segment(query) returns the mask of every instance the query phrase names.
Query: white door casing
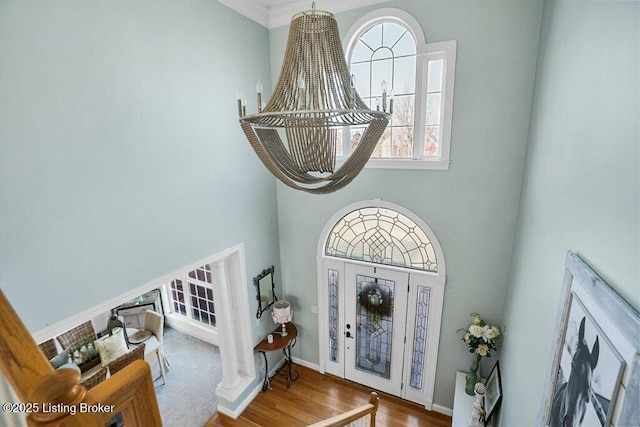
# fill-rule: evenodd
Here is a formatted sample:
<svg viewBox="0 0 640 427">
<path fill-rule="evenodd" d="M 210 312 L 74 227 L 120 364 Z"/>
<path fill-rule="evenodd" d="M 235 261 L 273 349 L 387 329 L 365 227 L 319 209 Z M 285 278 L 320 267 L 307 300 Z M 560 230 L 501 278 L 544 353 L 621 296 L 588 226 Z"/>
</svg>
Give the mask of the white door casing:
<svg viewBox="0 0 640 427">
<path fill-rule="evenodd" d="M 406 342 L 399 362 L 394 360 L 394 365 L 400 366 L 403 387 L 398 395 L 402 398 L 423 404 L 427 410 L 432 408 L 439 338 L 446 278 L 446 272 L 443 252 L 435 235 L 422 219 L 399 205 L 377 199 L 352 204 L 337 212 L 326 224 L 318 242 L 317 277 L 318 288 L 319 364 L 320 370 L 343 378 L 347 369 L 346 357 L 351 358 L 351 366 L 355 356 L 345 354 L 347 316 L 351 302 L 355 308 L 354 296 L 348 299 L 345 293 L 352 268 L 366 268 L 408 276 L 408 297 L 400 297 L 405 301 L 403 309 L 396 309 L 406 314 L 406 324 L 401 337 L 393 343 Z M 340 220 L 360 209 L 371 214 L 368 208 L 379 208 L 381 213 L 395 215 L 407 222 L 412 222 L 432 249 L 431 256 L 434 260 L 432 271 L 427 271 L 395 265 L 383 265 L 360 259 L 348 259 L 348 257 L 327 255 L 326 250 L 329 237 Z M 375 381 L 367 385 L 385 391 L 384 384 Z M 390 226 L 383 224 L 380 230 L 384 233 Z M 406 294 L 406 278 L 403 288 Z M 371 237 L 371 229 L 366 233 Z"/>
</svg>

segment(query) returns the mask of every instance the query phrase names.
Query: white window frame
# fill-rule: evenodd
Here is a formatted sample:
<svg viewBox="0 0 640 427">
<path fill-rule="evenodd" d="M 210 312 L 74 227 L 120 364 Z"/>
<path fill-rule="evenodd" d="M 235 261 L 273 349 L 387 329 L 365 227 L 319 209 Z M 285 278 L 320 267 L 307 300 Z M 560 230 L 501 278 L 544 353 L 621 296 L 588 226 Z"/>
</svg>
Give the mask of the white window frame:
<svg viewBox="0 0 640 427">
<path fill-rule="evenodd" d="M 352 50 L 362 34 L 371 27 L 382 22 L 395 22 L 407 28 L 416 41 L 416 73 L 414 123 L 414 143 L 412 159 L 371 158 L 366 164 L 365 168 L 399 169 L 449 170 L 450 161 L 450 151 L 453 105 L 456 52 L 457 44 L 456 40 L 431 43 L 427 43 L 420 25 L 415 18 L 403 10 L 392 8 L 381 8 L 366 14 L 352 25 L 343 40 L 343 47 L 349 64 Z M 443 70 L 442 74 L 443 82 L 441 102 L 441 118 L 439 132 L 439 155 L 435 157 L 427 157 L 423 156 L 424 151 L 426 119 L 426 85 L 428 77 L 428 61 L 443 59 Z M 350 152 L 350 137 L 345 133 L 342 138 L 343 150 L 343 156 L 338 156 L 337 163 L 341 164 L 348 156 Z"/>
<path fill-rule="evenodd" d="M 211 291 L 213 294 L 213 284 L 189 276 L 190 272 L 179 278 L 173 280 L 167 284 L 167 293 L 170 304 L 166 315 L 179 316 L 192 321 L 199 326 L 207 327 L 215 330 L 216 326 L 198 319 L 194 317 L 193 310 L 201 311 L 205 312 L 209 315 L 213 315 L 213 316 L 217 325 L 217 319 L 215 311 L 212 312 L 207 309 L 193 306 L 193 298 L 202 299 L 200 296 L 191 292 L 191 285 L 198 286 Z M 174 300 L 172 285 L 176 280 L 180 280 L 183 287 L 182 293 L 183 292 L 185 299 L 184 303 L 179 301 Z M 185 314 L 182 314 L 178 309 L 177 311 L 174 305 L 176 303 L 185 305 Z M 212 297 L 212 302 L 215 306 L 215 302 Z M 211 274 L 211 269 L 207 271 Z"/>
</svg>

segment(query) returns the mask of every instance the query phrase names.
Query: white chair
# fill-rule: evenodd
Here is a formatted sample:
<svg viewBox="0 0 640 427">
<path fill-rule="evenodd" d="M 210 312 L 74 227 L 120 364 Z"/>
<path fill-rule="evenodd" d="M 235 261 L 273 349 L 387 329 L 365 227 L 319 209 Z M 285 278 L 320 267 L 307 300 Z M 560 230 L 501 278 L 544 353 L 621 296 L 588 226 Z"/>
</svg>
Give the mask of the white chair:
<svg viewBox="0 0 640 427">
<path fill-rule="evenodd" d="M 166 367 L 170 366 L 163 351 L 163 341 L 164 319 L 163 315 L 154 311 L 148 310 L 144 314 L 144 324 L 143 329 L 149 331 L 154 334 L 159 344 L 159 346 L 155 349 L 163 380 L 163 384 L 166 384 Z"/>
</svg>

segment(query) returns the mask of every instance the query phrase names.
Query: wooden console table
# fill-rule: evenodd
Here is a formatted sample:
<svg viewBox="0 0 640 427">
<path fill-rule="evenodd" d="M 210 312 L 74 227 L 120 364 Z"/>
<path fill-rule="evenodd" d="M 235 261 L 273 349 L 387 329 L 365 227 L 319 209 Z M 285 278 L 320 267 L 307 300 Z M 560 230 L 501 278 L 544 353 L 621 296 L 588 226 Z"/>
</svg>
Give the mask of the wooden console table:
<svg viewBox="0 0 640 427">
<path fill-rule="evenodd" d="M 287 389 L 291 383 L 299 378 L 299 374 L 297 370 L 292 373 L 292 369 L 291 348 L 295 345 L 298 333 L 296 326 L 290 322 L 286 324 L 287 335 L 283 337 L 281 334 L 281 326 L 277 327 L 272 333 L 273 337 L 273 343 L 269 343 L 266 337 L 253 348 L 263 356 L 265 364 L 265 375 L 262 390 L 264 393 L 269 387 L 270 381 L 273 376 L 277 375 L 283 367 L 287 366 Z M 282 350 L 285 360 L 285 365 L 279 368 L 272 377 L 269 377 L 268 361 L 265 353 Z"/>
</svg>

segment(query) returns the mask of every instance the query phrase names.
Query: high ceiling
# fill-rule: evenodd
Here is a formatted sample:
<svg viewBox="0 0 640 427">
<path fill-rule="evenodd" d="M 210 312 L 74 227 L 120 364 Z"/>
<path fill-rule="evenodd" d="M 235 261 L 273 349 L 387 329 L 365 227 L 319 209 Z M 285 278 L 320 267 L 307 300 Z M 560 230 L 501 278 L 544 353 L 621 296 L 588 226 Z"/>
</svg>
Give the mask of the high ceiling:
<svg viewBox="0 0 640 427">
<path fill-rule="evenodd" d="M 288 25 L 292 16 L 301 11 L 311 9 L 312 0 L 218 0 L 222 3 L 266 27 L 271 28 Z M 378 3 L 382 3 L 389 0 L 316 0 L 316 8 L 336 13 Z"/>
</svg>

